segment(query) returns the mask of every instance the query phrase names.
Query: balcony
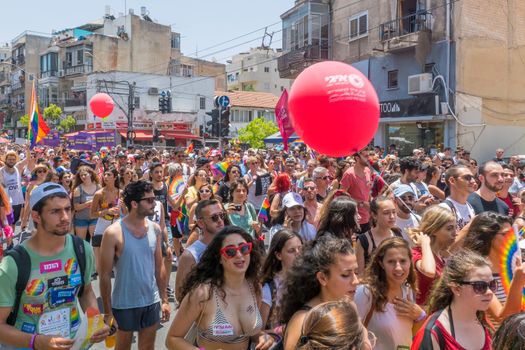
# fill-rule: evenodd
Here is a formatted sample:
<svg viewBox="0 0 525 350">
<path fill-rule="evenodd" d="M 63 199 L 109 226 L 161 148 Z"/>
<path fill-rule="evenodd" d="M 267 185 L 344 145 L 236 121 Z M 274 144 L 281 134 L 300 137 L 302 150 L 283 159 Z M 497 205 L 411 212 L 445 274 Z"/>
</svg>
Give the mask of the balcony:
<svg viewBox="0 0 525 350">
<path fill-rule="evenodd" d="M 379 28 L 380 40 L 383 44 L 384 52 L 397 52 L 404 51 L 416 47 L 420 40 L 420 35 L 430 35 L 431 25 L 431 12 L 427 11 L 421 11 L 381 24 Z"/>
<path fill-rule="evenodd" d="M 292 79 L 296 78 L 304 69 L 318 62 L 329 59 L 329 54 L 328 45 L 324 46 L 318 45 L 310 45 L 299 49 L 296 49 L 284 54 L 278 58 L 278 69 L 281 78 Z"/>
<path fill-rule="evenodd" d="M 91 73 L 93 68 L 92 65 L 78 65 L 74 66 L 70 66 L 65 68 L 65 76 L 78 75 Z"/>
<path fill-rule="evenodd" d="M 58 75 L 58 71 L 54 70 L 55 71 L 49 71 L 41 72 L 40 77 L 42 79 L 53 77 L 56 77 Z"/>
<path fill-rule="evenodd" d="M 20 66 L 25 64 L 25 55 L 21 54 L 20 55 L 14 56 L 11 60 L 13 65 L 15 65 Z"/>
<path fill-rule="evenodd" d="M 75 98 L 70 98 L 66 99 L 65 103 L 65 107 L 76 107 L 80 106 L 85 107 L 86 105 L 86 97 L 84 96 L 85 97 Z"/>
</svg>

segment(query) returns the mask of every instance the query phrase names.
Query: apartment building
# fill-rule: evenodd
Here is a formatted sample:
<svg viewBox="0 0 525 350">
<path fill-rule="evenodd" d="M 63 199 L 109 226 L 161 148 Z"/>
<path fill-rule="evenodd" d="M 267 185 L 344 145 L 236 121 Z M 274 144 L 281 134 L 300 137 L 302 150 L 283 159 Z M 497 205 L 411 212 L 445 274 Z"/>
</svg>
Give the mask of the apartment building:
<svg viewBox="0 0 525 350">
<path fill-rule="evenodd" d="M 307 66 L 323 60 L 336 60 L 352 64 L 369 78 L 378 93 L 381 113 L 380 124 L 373 143 L 383 145 L 396 144 L 403 154 L 410 154 L 413 148 L 423 146 L 430 150 L 461 145 L 472 152 L 472 156 L 481 160 L 492 158 L 495 148 L 503 147 L 510 153 L 517 153 L 525 147 L 523 123 L 520 118 L 524 101 L 518 94 L 525 83 L 524 71 L 522 31 L 525 11 L 525 3 L 517 1 L 431 0 L 298 0 L 292 8 L 281 16 L 283 25 L 283 53 L 278 62 L 281 77 L 294 78 Z M 506 134 L 504 141 L 498 135 Z"/>
<path fill-rule="evenodd" d="M 230 91 L 247 91 L 271 93 L 279 97 L 285 89 L 289 90 L 293 80 L 280 78 L 277 66 L 277 58 L 281 55 L 281 51 L 268 48 L 251 48 L 250 51 L 234 55 L 228 63 L 226 68 L 227 76 L 227 89 Z"/>
</svg>

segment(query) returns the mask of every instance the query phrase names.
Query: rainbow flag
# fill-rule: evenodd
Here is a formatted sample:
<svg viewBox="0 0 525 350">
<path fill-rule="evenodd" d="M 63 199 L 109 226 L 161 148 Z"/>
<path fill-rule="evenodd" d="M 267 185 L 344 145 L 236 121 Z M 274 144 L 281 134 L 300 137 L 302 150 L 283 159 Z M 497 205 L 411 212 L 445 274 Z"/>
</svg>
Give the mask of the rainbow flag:
<svg viewBox="0 0 525 350">
<path fill-rule="evenodd" d="M 269 212 L 271 204 L 268 198 L 269 197 L 266 197 L 263 202 L 259 211 L 258 218 L 259 219 L 264 222 L 268 221 L 269 217 Z"/>
<path fill-rule="evenodd" d="M 212 187 L 212 191 L 215 195 L 218 192 L 219 188 L 219 183 L 215 183 Z"/>
<path fill-rule="evenodd" d="M 510 289 L 510 285 L 513 277 L 513 272 L 515 268 L 516 263 L 516 259 L 521 259 L 521 251 L 519 247 L 519 237 L 523 232 L 524 230 L 518 231 L 512 228 L 505 234 L 503 242 L 500 247 L 501 247 L 500 254 L 500 268 L 501 272 L 500 274 L 503 287 L 507 295 L 508 295 Z M 525 289 L 523 289 L 522 294 L 522 309 L 525 305 Z"/>
<path fill-rule="evenodd" d="M 179 176 L 175 178 L 168 184 L 168 195 L 171 196 L 175 195 L 179 195 L 183 192 L 185 184 L 184 180 L 183 180 L 182 176 Z"/>
<path fill-rule="evenodd" d="M 220 174 L 222 174 L 222 176 L 225 176 L 228 168 L 229 164 L 228 162 L 219 162 L 221 163 L 217 163 L 212 166 L 211 165 L 211 170 L 214 176 L 216 176 Z"/>
<path fill-rule="evenodd" d="M 28 139 L 30 142 L 30 146 L 31 148 L 44 139 L 46 135 L 50 132 L 50 130 L 39 111 L 38 104 L 38 98 L 35 85 L 35 81 L 33 81 L 32 93 L 31 94 L 30 108 L 28 128 Z"/>
<path fill-rule="evenodd" d="M 185 151 L 185 154 L 189 154 L 193 152 L 194 148 L 194 144 L 193 142 L 191 143 L 190 144 Z"/>
<path fill-rule="evenodd" d="M 187 234 L 190 231 L 189 226 L 189 217 L 187 208 L 186 203 L 184 200 L 181 206 L 177 220 L 177 224 L 180 232 Z"/>
</svg>

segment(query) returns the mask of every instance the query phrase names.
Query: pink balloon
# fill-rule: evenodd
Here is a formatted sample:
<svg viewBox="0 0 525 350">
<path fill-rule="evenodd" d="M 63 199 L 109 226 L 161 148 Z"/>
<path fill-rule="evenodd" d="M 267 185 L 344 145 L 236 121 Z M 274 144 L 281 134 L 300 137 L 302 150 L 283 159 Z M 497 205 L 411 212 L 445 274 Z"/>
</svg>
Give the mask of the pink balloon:
<svg viewBox="0 0 525 350">
<path fill-rule="evenodd" d="M 114 102 L 112 98 L 108 94 L 104 93 L 97 93 L 91 98 L 89 103 L 91 110 L 95 116 L 102 118 L 109 116 L 112 112 L 114 107 Z"/>
<path fill-rule="evenodd" d="M 376 93 L 371 83 L 361 72 L 349 65 L 341 62 L 331 61 L 325 61 L 313 65 L 304 70 L 297 78 L 292 86 L 288 102 L 289 113 L 295 130 L 301 139 L 310 147 L 320 153 L 335 157 L 350 155 L 364 148 L 372 139 L 377 129 L 379 122 L 379 101 Z"/>
</svg>

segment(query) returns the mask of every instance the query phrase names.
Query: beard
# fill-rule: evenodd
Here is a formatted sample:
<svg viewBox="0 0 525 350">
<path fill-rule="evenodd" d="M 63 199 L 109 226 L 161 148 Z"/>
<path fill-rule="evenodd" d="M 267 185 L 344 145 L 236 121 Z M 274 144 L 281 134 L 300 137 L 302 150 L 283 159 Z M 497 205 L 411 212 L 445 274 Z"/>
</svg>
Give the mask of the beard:
<svg viewBox="0 0 525 350">
<path fill-rule="evenodd" d="M 146 217 L 151 216 L 155 214 L 155 209 L 154 207 L 150 209 L 139 206 L 137 209 L 137 214 L 142 217 Z"/>
<path fill-rule="evenodd" d="M 493 192 L 497 192 L 502 190 L 504 186 L 504 184 L 497 184 L 497 183 L 493 185 L 490 184 L 486 181 L 483 182 L 484 186 L 486 186 L 489 190 Z"/>
<path fill-rule="evenodd" d="M 58 227 L 56 226 L 48 227 L 48 225 L 42 222 L 41 224 L 44 231 L 56 236 L 64 236 L 71 232 L 71 222 L 67 227 L 67 228 Z"/>
</svg>

